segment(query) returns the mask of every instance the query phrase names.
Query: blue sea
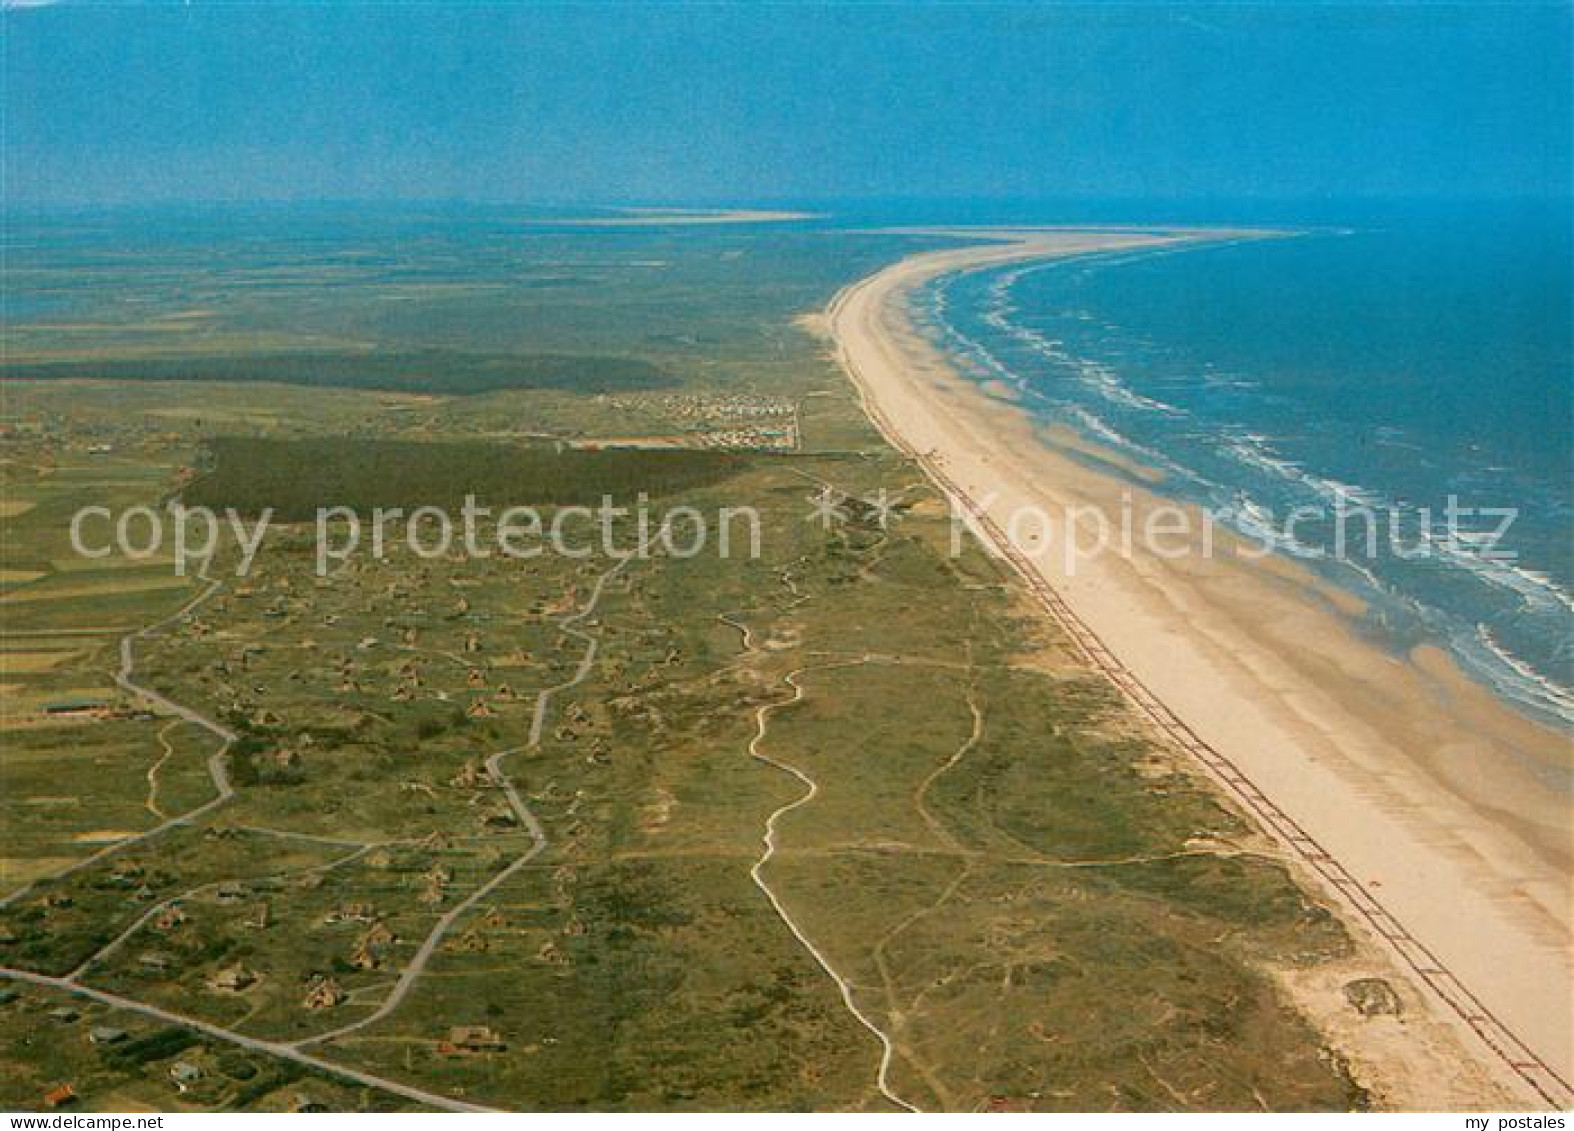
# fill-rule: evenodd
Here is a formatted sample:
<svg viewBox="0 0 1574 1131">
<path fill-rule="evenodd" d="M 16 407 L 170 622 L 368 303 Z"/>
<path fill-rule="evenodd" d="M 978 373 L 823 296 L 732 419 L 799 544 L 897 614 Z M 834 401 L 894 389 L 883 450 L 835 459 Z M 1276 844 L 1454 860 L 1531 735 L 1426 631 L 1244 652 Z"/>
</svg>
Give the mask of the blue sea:
<svg viewBox="0 0 1574 1131">
<path fill-rule="evenodd" d="M 1574 730 L 1574 355 L 1571 349 L 1571 248 L 1567 213 L 1479 211 L 1470 215 L 1293 231 L 1277 238 L 1233 240 L 1005 267 L 938 279 L 918 299 L 933 334 L 979 380 L 1007 382 L 1033 412 L 1165 474 L 1159 490 L 1208 507 L 1259 544 L 1270 541 L 1368 602 L 1363 629 L 1397 651 L 1427 642 L 1443 645 L 1472 676 L 1532 715 Z M 1363 510 L 1377 515 L 1377 553 L 1369 555 Z M 1296 507 L 1315 508 L 1327 517 L 1287 524 Z M 1342 559 L 1332 555 L 1341 510 L 1347 543 Z"/>
</svg>

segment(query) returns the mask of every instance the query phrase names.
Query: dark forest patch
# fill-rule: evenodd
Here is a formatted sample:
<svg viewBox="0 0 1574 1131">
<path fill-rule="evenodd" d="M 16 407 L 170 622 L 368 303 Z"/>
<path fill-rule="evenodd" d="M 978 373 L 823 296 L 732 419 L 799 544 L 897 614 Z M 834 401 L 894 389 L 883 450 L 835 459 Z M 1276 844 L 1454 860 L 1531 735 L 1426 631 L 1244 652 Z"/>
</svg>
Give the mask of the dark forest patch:
<svg viewBox="0 0 1574 1131">
<path fill-rule="evenodd" d="M 402 351 L 342 352 L 216 355 L 195 357 L 14 363 L 0 367 L 0 376 L 9 379 L 86 379 L 146 381 L 270 382 L 313 387 L 332 387 L 433 394 L 466 395 L 514 389 L 549 389 L 591 393 L 659 388 L 675 384 L 675 377 L 660 367 L 643 359 L 573 354 L 492 354 L 440 349 Z"/>
<path fill-rule="evenodd" d="M 208 442 L 211 471 L 196 480 L 182 493 L 185 504 L 253 513 L 271 507 L 280 522 L 313 520 L 319 508 L 343 506 L 362 512 L 377 507 L 435 506 L 458 511 L 468 494 L 488 507 L 596 505 L 609 496 L 620 505 L 633 505 L 641 493 L 653 498 L 712 486 L 748 468 L 763 457 L 708 450 L 563 449 L 476 442 L 428 442 L 340 438 L 289 440 L 225 437 Z"/>
</svg>

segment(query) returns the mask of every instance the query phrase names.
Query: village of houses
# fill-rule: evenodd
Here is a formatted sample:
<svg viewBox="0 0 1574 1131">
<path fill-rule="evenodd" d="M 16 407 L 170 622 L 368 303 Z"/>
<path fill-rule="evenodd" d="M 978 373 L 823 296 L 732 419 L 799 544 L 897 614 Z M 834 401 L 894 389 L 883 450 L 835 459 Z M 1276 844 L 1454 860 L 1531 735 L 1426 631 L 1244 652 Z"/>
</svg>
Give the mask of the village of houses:
<svg viewBox="0 0 1574 1131">
<path fill-rule="evenodd" d="M 53 936 L 64 968 L 92 966 L 95 979 L 131 995 L 169 1002 L 262 1035 L 298 1039 L 348 1025 L 372 1012 L 442 916 L 530 839 L 484 755 L 528 736 L 540 689 L 566 682 L 585 646 L 560 623 L 583 605 L 603 564 L 546 563 L 489 576 L 473 561 L 350 562 L 336 577 L 314 578 L 287 540 L 243 582 L 221 589 L 170 630 L 140 646 L 161 693 L 211 711 L 239 733 L 222 772 L 246 789 L 213 810 L 192 834 L 125 847 L 98 867 L 46 888 L 26 903 L 0 909 L 0 952 Z M 611 762 L 609 711 L 620 710 L 659 728 L 658 714 L 639 699 L 660 668 L 682 658 L 655 620 L 625 645 L 644 657 L 645 678 L 622 656 L 608 665 L 622 694 L 597 707 L 565 694 L 554 703 L 542 740 L 574 754 L 565 764 L 586 775 Z M 529 956 L 545 966 L 568 966 L 564 943 L 586 929 L 572 909 L 573 859 L 585 826 L 576 814 L 586 791 L 521 761 L 515 779 L 531 805 L 561 836 L 552 892 L 568 908 L 552 931 L 532 930 Z M 551 1033 L 509 1034 L 478 1019 L 410 1037 L 441 1058 L 485 1057 L 523 1037 L 530 1048 L 553 1042 Z M 41 710 L 59 726 L 115 727 L 152 718 L 138 696 L 124 691 L 48 702 Z M 483 952 L 516 930 L 502 909 L 482 903 L 439 942 L 442 953 Z M 168 1088 L 205 1097 L 224 1080 L 213 1064 L 187 1056 L 166 1067 Z M 82 1021 L 75 1006 L 60 1006 L 51 1018 L 94 1046 L 127 1041 L 126 1028 Z M 192 861 L 219 848 L 247 856 L 247 875 L 189 883 L 204 870 Z M 98 951 L 69 950 L 89 919 L 122 931 Z M 257 856 L 320 846 L 351 849 L 262 867 Z M 66 1079 L 39 1098 L 51 1107 L 78 1101 L 84 1084 Z M 637 600 L 640 582 L 624 576 L 611 585 L 625 600 Z M 392 757 L 380 743 L 398 733 L 405 753 Z M 320 1101 L 302 1094 L 295 1106 L 316 1107 Z M 362 881 L 375 898 L 352 894 Z M 599 617 L 580 625 L 601 633 Z"/>
</svg>

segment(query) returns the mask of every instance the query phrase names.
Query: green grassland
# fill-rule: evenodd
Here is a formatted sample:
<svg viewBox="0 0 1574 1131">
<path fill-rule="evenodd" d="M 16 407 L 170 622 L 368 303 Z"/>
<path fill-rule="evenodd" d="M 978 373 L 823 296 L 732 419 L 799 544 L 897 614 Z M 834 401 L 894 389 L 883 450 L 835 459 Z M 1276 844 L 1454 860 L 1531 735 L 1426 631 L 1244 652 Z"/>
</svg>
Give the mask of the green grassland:
<svg viewBox="0 0 1574 1131">
<path fill-rule="evenodd" d="M 48 307 L 9 332 L 26 364 L 160 358 L 253 348 L 458 349 L 639 359 L 671 375 L 685 395 L 766 395 L 791 401 L 803 440 L 795 452 L 560 450 L 550 440 L 686 433 L 655 390 L 618 400 L 593 387 L 397 391 L 205 380 L 8 380 L 3 498 L 33 505 L 0 516 L 0 622 L 6 654 L 0 838 L 0 966 L 61 978 L 245 1038 L 282 1044 L 447 1099 L 517 1109 L 892 1109 L 891 1095 L 922 1109 L 1344 1109 L 1369 1102 L 1343 1063 L 1280 991 L 1273 972 L 1348 954 L 1341 924 L 1299 886 L 1275 848 L 1186 763 L 1152 738 L 976 545 L 952 558 L 945 510 L 911 465 L 881 445 L 820 345 L 792 320 L 905 243 L 863 236 L 833 256 L 823 232 L 571 232 L 427 217 L 407 220 L 408 256 L 388 256 L 375 225 L 234 245 L 205 230 L 110 258 L 87 239 L 23 254 L 17 277 Z M 0 1104 L 25 1109 L 68 1080 L 85 1108 L 280 1110 L 306 1098 L 339 1109 L 409 1108 L 421 1102 L 134 1010 L 22 983 L 0 1013 Z M 760 557 L 420 558 L 404 546 L 317 577 L 306 515 L 318 504 L 417 506 L 504 484 L 499 504 L 563 505 L 633 489 L 706 511 L 749 505 L 761 516 Z M 74 560 L 63 525 L 83 503 L 155 503 L 177 489 L 196 471 L 184 501 L 285 511 L 245 579 L 227 548 L 210 571 L 226 583 L 167 624 L 205 585 L 149 587 L 150 565 Z M 114 685 L 123 634 L 158 624 L 133 644 L 138 681 L 235 733 L 214 778 L 218 736 Z M 891 522 L 856 504 L 842 524 L 813 522 L 808 499 L 825 487 L 901 500 Z M 107 717 L 45 719 L 42 704 L 73 692 L 113 700 Z M 449 1048 L 462 1026 L 489 1026 L 502 1048 Z M 116 286 L 137 298 L 135 317 L 106 301 Z M 177 1062 L 198 1070 L 184 1091 L 169 1076 Z M 114 1044 L 89 1040 L 105 1024 L 127 1030 Z M 542 836 L 511 808 L 514 789 Z"/>
</svg>

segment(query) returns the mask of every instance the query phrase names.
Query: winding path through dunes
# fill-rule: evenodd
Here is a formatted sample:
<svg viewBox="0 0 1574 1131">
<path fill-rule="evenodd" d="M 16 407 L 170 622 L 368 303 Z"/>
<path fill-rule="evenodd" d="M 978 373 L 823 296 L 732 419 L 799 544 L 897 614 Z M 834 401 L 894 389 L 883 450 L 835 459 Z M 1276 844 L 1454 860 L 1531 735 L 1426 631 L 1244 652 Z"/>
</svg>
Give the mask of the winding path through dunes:
<svg viewBox="0 0 1574 1131">
<path fill-rule="evenodd" d="M 1480 705 L 1454 684 L 1441 699 L 1425 672 L 1361 643 L 1344 623 L 1268 569 L 1230 561 L 1180 567 L 1145 552 L 1115 553 L 1067 570 L 1058 534 L 1027 552 L 1007 535 L 1012 515 L 1032 509 L 1055 517 L 1089 504 L 1119 515 L 1122 490 L 1150 508 L 1163 501 L 1114 481 L 1046 447 L 1021 411 L 993 400 L 951 371 L 945 358 L 913 329 L 906 308 L 911 293 L 941 275 L 1060 256 L 1149 247 L 1223 233 L 1102 233 L 1088 230 L 952 231 L 931 234 L 974 238 L 974 246 L 914 255 L 841 291 L 825 313 L 836 352 L 877 429 L 921 467 L 983 544 L 1012 568 L 1091 665 L 1103 671 L 1150 723 L 1233 797 L 1373 936 L 1475 1053 L 1483 1069 L 1519 1095 L 1561 1109 L 1572 1105 L 1568 876 L 1540 850 L 1465 801 L 1419 763 L 1441 750 L 1482 763 L 1501 748 L 1498 732 L 1541 742 L 1505 710 Z M 1533 821 L 1566 831 L 1566 810 L 1524 793 Z"/>
<path fill-rule="evenodd" d="M 892 1090 L 889 1076 L 895 1052 L 891 1038 L 856 1003 L 851 986 L 834 968 L 828 958 L 808 937 L 764 878 L 763 871 L 777 853 L 777 824 L 784 815 L 812 801 L 819 793 L 818 783 L 800 769 L 763 752 L 759 745 L 766 739 L 769 716 L 804 700 L 805 691 L 798 679 L 809 672 L 856 665 L 865 661 L 853 660 L 808 665 L 789 672 L 782 679 L 793 691 L 790 697 L 760 706 L 755 713 L 756 733 L 749 742 L 748 751 L 753 758 L 790 775 L 806 788 L 804 793 L 776 809 L 768 816 L 762 840 L 765 850 L 750 869 L 750 878 L 765 896 L 780 919 L 836 986 L 846 1008 L 879 1042 L 881 1049 L 876 1081 L 879 1092 L 892 1104 L 906 1111 L 915 1112 L 919 1110 Z M 744 632 L 746 644 L 750 639 L 750 631 L 732 620 L 728 622 Z"/>
</svg>

